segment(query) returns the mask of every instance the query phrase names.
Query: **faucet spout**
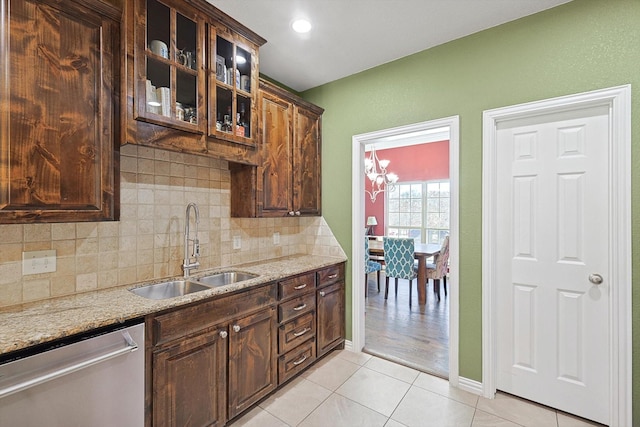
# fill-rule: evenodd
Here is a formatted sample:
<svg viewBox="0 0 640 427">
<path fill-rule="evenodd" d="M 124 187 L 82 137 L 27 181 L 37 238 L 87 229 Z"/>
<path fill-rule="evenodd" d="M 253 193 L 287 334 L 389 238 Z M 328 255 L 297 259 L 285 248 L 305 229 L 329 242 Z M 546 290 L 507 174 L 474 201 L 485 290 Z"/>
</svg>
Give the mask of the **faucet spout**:
<svg viewBox="0 0 640 427">
<path fill-rule="evenodd" d="M 184 242 L 184 259 L 182 267 L 183 269 L 185 278 L 189 277 L 190 271 L 199 267 L 200 247 L 198 236 L 199 212 L 198 205 L 192 202 L 187 205 L 185 219 Z M 194 213 L 195 235 L 193 239 L 190 238 L 190 213 L 192 209 Z M 189 242 L 193 242 L 193 247 L 191 255 L 189 253 Z"/>
</svg>

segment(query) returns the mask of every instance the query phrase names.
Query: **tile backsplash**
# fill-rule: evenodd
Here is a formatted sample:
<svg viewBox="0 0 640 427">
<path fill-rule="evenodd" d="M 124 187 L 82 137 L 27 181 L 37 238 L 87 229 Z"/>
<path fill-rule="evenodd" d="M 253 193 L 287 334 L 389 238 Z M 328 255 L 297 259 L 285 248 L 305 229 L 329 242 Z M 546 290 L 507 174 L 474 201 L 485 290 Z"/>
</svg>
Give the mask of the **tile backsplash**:
<svg viewBox="0 0 640 427">
<path fill-rule="evenodd" d="M 0 307 L 133 283 L 152 279 L 182 275 L 184 224 L 187 203 L 195 202 L 199 208 L 198 235 L 201 247 L 200 270 L 276 258 L 299 253 L 340 256 L 345 255 L 323 217 L 281 218 L 230 218 L 230 176 L 227 161 L 130 145 L 121 147 L 121 221 L 111 222 L 26 224 L 22 225 L 0 225 Z M 22 251 L 56 250 L 57 266 L 56 272 L 22 276 Z M 233 249 L 233 239 L 240 236 L 241 249 Z M 272 243 L 274 232 L 280 233 L 279 244 Z"/>
</svg>

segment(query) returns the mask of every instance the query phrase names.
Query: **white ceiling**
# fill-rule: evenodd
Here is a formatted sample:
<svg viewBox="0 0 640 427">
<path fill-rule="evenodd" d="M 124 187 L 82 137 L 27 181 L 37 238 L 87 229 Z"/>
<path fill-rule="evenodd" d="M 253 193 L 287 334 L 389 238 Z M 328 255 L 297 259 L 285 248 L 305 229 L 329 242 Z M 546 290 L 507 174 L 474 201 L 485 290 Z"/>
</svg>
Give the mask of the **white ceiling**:
<svg viewBox="0 0 640 427">
<path fill-rule="evenodd" d="M 298 91 L 303 91 L 447 42 L 571 1 L 567 0 L 207 0 L 212 4 L 267 40 L 260 50 L 260 72 Z M 313 27 L 310 33 L 303 35 L 292 32 L 290 25 L 293 20 L 300 17 L 309 18 Z"/>
</svg>

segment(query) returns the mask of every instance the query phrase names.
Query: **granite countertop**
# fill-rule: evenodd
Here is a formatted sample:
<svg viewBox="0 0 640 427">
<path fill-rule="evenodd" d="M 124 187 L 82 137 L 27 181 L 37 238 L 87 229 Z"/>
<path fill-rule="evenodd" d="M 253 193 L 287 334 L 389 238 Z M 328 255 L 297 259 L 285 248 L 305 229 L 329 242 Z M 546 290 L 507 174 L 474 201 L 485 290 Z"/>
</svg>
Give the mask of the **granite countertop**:
<svg viewBox="0 0 640 427">
<path fill-rule="evenodd" d="M 8 307 L 0 308 L 0 355 L 98 328 L 124 322 L 128 320 L 140 318 L 152 313 L 235 291 L 241 289 L 251 287 L 338 263 L 347 259 L 327 256 L 303 255 L 297 255 L 270 260 L 195 272 L 192 276 L 233 270 L 257 274 L 257 278 L 165 300 L 152 300 L 134 294 L 128 290 L 143 285 L 162 282 L 166 279 L 131 284 L 64 297 Z"/>
</svg>

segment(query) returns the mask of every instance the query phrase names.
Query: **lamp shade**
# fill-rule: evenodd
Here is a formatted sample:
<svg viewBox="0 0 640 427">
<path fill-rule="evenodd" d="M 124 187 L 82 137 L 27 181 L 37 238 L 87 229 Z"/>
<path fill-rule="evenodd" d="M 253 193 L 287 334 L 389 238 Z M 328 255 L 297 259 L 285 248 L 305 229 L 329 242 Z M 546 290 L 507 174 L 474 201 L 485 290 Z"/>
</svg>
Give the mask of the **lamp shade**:
<svg viewBox="0 0 640 427">
<path fill-rule="evenodd" d="M 367 222 L 366 225 L 369 226 L 373 226 L 377 225 L 377 220 L 375 216 L 370 216 L 367 218 Z"/>
</svg>

